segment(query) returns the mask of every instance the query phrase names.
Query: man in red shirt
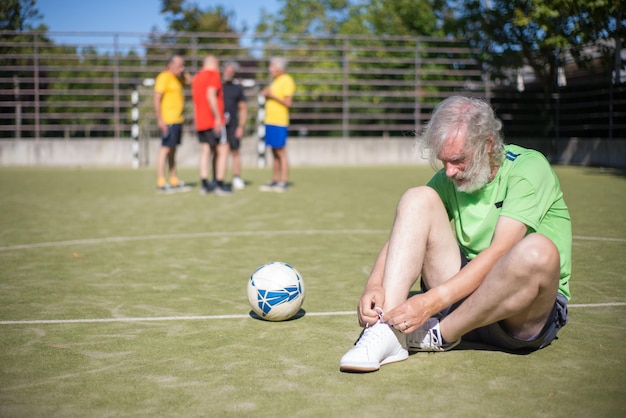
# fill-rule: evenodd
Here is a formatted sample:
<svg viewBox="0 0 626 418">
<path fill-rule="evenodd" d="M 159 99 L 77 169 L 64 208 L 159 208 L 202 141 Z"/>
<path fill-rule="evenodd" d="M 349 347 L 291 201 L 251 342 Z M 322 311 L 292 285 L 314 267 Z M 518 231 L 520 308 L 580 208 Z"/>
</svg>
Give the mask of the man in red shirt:
<svg viewBox="0 0 626 418">
<path fill-rule="evenodd" d="M 199 169 L 202 185 L 201 194 L 214 192 L 218 195 L 232 194 L 231 188 L 224 184 L 224 180 L 229 150 L 225 130 L 223 92 L 219 68 L 219 61 L 215 56 L 209 55 L 203 61 L 203 67 L 195 76 L 192 83 L 192 94 L 194 106 L 195 120 L 200 146 L 200 160 Z M 209 160 L 212 156 L 213 181 L 209 184 Z"/>
</svg>

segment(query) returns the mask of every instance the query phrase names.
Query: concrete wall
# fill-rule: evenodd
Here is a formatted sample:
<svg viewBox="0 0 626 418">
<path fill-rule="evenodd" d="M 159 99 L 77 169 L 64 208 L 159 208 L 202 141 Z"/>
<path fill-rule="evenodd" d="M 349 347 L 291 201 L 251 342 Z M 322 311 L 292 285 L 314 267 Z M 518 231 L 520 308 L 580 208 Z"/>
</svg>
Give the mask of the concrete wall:
<svg viewBox="0 0 626 418">
<path fill-rule="evenodd" d="M 133 162 L 132 141 L 128 139 L 74 139 L 70 140 L 0 140 L 0 166 L 72 166 L 99 167 L 108 166 L 131 167 Z M 383 165 L 396 165 L 428 164 L 421 156 L 413 138 L 384 139 L 380 138 L 368 139 L 290 138 L 288 146 L 289 159 L 291 166 Z M 564 164 L 600 166 L 626 168 L 626 140 L 580 140 L 574 139 L 560 141 L 556 146 L 557 154 L 553 160 Z M 185 167 L 196 167 L 198 163 L 198 145 L 195 135 L 186 134 L 176 156 L 179 165 Z M 257 140 L 253 137 L 244 139 L 242 147 L 243 165 L 247 167 L 257 167 Z M 142 141 L 140 158 L 143 165 L 154 166 L 160 140 Z M 516 141 L 511 142 L 537 149 L 549 155 L 550 141 Z"/>
</svg>

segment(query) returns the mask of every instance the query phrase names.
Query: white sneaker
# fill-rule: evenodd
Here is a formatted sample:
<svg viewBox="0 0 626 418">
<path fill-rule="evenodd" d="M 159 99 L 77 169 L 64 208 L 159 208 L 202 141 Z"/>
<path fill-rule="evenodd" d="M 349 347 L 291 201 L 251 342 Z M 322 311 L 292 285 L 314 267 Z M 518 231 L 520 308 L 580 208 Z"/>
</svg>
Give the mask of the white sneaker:
<svg viewBox="0 0 626 418">
<path fill-rule="evenodd" d="M 402 361 L 408 358 L 408 352 L 406 346 L 405 336 L 385 323 L 378 322 L 370 328 L 365 328 L 359 339 L 353 348 L 348 351 L 340 360 L 340 370 L 346 372 L 370 372 L 379 370 L 380 366 L 386 364 L 394 362 Z"/>
<path fill-rule="evenodd" d="M 438 352 L 447 351 L 453 348 L 460 343 L 460 339 L 451 343 L 444 344 L 441 336 L 439 320 L 435 317 L 431 318 L 417 330 L 411 333 L 407 334 L 406 338 L 408 350 L 412 352 L 422 351 L 427 352 Z"/>
<path fill-rule="evenodd" d="M 235 190 L 241 190 L 245 188 L 245 183 L 241 178 L 237 176 L 238 177 L 233 177 L 232 184 L 232 188 Z"/>
</svg>

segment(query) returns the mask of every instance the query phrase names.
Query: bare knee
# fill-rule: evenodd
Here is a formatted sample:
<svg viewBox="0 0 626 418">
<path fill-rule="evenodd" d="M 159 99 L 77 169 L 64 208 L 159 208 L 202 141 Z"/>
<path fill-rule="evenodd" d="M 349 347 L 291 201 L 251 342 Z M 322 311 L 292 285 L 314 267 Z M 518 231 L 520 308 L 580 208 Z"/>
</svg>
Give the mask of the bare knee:
<svg viewBox="0 0 626 418">
<path fill-rule="evenodd" d="M 443 209 L 443 205 L 439 196 L 435 190 L 427 186 L 419 186 L 407 190 L 402 196 L 398 205 L 398 212 L 406 210 L 412 211 L 419 210 Z"/>
<path fill-rule="evenodd" d="M 543 235 L 536 233 L 527 236 L 519 243 L 516 249 L 516 257 L 520 265 L 524 267 L 527 271 L 536 273 L 540 272 L 551 273 L 558 272 L 560 264 L 560 256 L 558 250 L 552 241 Z"/>
</svg>

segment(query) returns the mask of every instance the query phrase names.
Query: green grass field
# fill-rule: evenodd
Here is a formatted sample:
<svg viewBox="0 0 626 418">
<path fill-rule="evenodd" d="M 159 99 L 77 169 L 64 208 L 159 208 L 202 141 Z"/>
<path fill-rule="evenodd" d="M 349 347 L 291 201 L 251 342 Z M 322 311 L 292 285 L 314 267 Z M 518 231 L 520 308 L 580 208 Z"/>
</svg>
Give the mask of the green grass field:
<svg viewBox="0 0 626 418">
<path fill-rule="evenodd" d="M 338 361 L 360 333 L 354 310 L 373 260 L 387 237 L 399 196 L 406 188 L 426 182 L 432 173 L 430 167 L 364 167 L 356 168 L 293 168 L 293 188 L 286 194 L 260 193 L 257 187 L 268 180 L 269 170 L 244 170 L 249 187 L 231 197 L 200 196 L 197 191 L 174 195 L 157 195 L 154 191 L 154 170 L 15 168 L 0 169 L 0 417 L 218 417 L 222 416 L 295 417 L 377 417 L 416 416 L 445 417 L 617 417 L 626 415 L 626 178 L 622 172 L 576 167 L 556 167 L 572 216 L 574 237 L 571 321 L 554 344 L 529 356 L 469 349 L 434 354 L 418 353 L 404 362 L 384 366 L 379 372 L 362 375 L 339 373 Z M 307 287 L 304 317 L 276 324 L 251 318 L 246 295 L 247 277 L 259 265 L 272 260 L 288 261 L 301 272 Z M 183 170 L 182 179 L 195 182 L 196 170 Z"/>
</svg>

